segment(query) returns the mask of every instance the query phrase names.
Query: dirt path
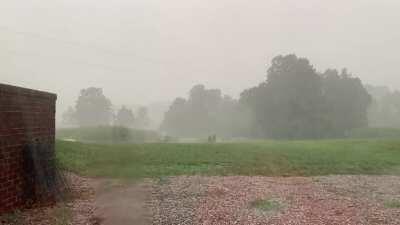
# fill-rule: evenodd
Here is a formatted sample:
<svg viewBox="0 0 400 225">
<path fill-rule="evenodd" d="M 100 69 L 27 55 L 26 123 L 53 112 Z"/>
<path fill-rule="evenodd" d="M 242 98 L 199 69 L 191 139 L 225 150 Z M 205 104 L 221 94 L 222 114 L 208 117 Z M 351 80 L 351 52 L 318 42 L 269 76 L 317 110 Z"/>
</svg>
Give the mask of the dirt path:
<svg viewBox="0 0 400 225">
<path fill-rule="evenodd" d="M 149 182 L 129 183 L 112 180 L 96 180 L 92 182 L 96 193 L 94 203 L 96 208 L 95 215 L 98 219 L 101 225 L 147 225 L 151 224 L 151 218 L 152 216 L 148 206 L 148 203 L 151 197 L 152 186 Z"/>
</svg>

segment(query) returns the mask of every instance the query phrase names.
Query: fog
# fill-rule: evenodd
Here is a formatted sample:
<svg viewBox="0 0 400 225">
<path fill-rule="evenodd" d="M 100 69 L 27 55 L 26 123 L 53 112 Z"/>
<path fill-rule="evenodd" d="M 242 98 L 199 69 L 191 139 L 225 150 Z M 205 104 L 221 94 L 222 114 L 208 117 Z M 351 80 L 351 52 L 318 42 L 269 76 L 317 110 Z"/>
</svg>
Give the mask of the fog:
<svg viewBox="0 0 400 225">
<path fill-rule="evenodd" d="M 267 67 L 274 56 L 294 53 L 301 57 L 307 57 L 320 72 L 330 68 L 346 68 L 365 83 L 376 85 L 386 85 L 394 89 L 400 88 L 400 78 L 398 72 L 398 54 L 400 50 L 400 2 L 396 0 L 349 0 L 331 1 L 309 0 L 255 0 L 251 1 L 225 0 L 214 1 L 208 0 L 163 1 L 159 0 L 118 0 L 114 1 L 84 0 L 3 0 L 0 9 L 0 82 L 58 93 L 58 117 L 69 105 L 74 105 L 81 89 L 93 86 L 103 88 L 105 94 L 116 105 L 146 105 L 171 102 L 178 96 L 186 97 L 191 87 L 197 84 L 203 84 L 210 88 L 217 88 L 236 98 L 244 89 L 252 87 L 265 80 Z"/>
</svg>

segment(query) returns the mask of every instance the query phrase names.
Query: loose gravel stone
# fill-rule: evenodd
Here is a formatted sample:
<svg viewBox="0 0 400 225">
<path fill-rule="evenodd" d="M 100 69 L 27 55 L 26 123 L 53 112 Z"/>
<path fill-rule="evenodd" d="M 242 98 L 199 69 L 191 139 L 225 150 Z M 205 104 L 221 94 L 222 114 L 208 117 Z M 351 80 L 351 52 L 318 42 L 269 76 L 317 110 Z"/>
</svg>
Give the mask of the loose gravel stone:
<svg viewBox="0 0 400 225">
<path fill-rule="evenodd" d="M 281 178 L 277 177 L 253 177 L 233 176 L 231 177 L 177 177 L 169 178 L 169 182 L 162 184 L 155 188 L 153 207 L 156 214 L 153 221 L 153 225 L 191 224 L 196 225 L 265 225 L 363 225 L 367 224 L 374 225 L 400 225 L 400 208 L 385 208 L 384 201 L 400 199 L 400 177 L 392 176 L 335 176 L 308 178 L 300 177 Z M 252 207 L 252 202 L 262 199 L 272 199 L 279 202 L 283 207 L 278 210 L 268 212 Z"/>
<path fill-rule="evenodd" d="M 94 190 L 90 184 L 90 179 L 83 178 L 72 174 L 66 174 L 66 178 L 70 186 L 72 196 L 71 200 L 65 203 L 59 203 L 50 207 L 43 207 L 24 210 L 13 215 L 13 221 L 11 222 L 0 221 L 0 224 L 13 225 L 46 225 L 59 224 L 66 225 L 64 224 L 73 225 L 96 225 L 97 222 L 93 215 L 95 209 L 93 202 Z"/>
</svg>

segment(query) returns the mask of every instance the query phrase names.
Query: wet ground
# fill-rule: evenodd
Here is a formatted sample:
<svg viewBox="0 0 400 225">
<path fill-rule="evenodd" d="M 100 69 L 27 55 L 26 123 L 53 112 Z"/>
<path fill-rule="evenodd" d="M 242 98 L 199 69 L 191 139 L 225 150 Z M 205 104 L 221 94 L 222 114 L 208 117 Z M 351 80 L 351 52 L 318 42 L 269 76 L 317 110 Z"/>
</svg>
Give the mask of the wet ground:
<svg viewBox="0 0 400 225">
<path fill-rule="evenodd" d="M 70 177 L 74 191 L 74 200 L 62 206 L 29 210 L 21 213 L 17 224 L 37 225 L 41 224 L 106 225 L 211 225 L 236 224 L 247 225 L 256 224 L 293 225 L 297 224 L 324 225 L 400 225 L 400 176 L 334 176 L 312 177 L 248 177 L 242 176 L 220 177 L 186 176 L 164 178 L 132 182 L 104 179 L 89 179 L 71 175 Z M 64 218 L 67 223 L 62 223 Z"/>
</svg>

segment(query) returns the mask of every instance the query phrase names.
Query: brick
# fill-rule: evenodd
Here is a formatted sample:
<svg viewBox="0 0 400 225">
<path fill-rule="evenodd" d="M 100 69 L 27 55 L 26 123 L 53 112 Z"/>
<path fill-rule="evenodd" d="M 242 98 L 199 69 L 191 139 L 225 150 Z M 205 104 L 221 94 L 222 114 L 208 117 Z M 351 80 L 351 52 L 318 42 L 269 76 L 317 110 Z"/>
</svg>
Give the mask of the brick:
<svg viewBox="0 0 400 225">
<path fill-rule="evenodd" d="M 30 172 L 24 175 L 23 162 L 23 148 L 31 141 L 37 138 L 54 143 L 55 127 L 55 111 L 56 95 L 50 93 L 12 86 L 8 85 L 0 84 L 0 215 L 4 213 L 22 206 L 25 204 L 26 199 L 22 199 L 25 184 L 24 177 L 31 176 Z"/>
</svg>

